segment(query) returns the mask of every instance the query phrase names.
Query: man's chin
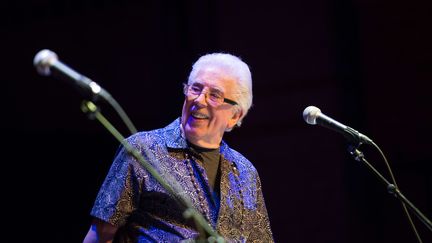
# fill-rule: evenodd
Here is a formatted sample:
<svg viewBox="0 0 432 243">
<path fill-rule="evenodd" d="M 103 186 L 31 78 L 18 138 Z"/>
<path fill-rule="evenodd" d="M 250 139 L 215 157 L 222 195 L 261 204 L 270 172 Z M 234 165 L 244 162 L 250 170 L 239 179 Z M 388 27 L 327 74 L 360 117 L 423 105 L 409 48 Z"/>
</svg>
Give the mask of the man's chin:
<svg viewBox="0 0 432 243">
<path fill-rule="evenodd" d="M 199 127 L 186 125 L 185 129 L 184 131 L 186 136 L 189 137 L 195 137 L 199 136 L 200 132 L 201 129 Z"/>
<path fill-rule="evenodd" d="M 188 140 L 194 140 L 203 136 L 204 133 L 203 132 L 201 127 L 199 126 L 195 126 L 190 124 L 186 124 L 184 128 L 184 132 L 187 139 L 188 137 Z"/>
</svg>

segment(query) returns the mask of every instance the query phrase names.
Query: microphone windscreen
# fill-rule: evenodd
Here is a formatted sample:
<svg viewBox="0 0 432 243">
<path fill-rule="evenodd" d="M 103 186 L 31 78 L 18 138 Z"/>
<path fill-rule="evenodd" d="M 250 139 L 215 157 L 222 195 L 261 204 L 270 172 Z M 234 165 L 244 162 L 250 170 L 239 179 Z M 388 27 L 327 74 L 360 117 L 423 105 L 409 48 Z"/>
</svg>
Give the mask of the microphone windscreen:
<svg viewBox="0 0 432 243">
<path fill-rule="evenodd" d="M 44 76 L 48 76 L 51 74 L 50 67 L 58 60 L 58 56 L 53 52 L 47 49 L 43 49 L 36 54 L 34 58 L 33 63 L 37 70 L 39 74 Z"/>
<path fill-rule="evenodd" d="M 309 124 L 314 125 L 316 124 L 316 120 L 319 115 L 320 115 L 321 111 L 320 109 L 314 106 L 308 106 L 303 112 L 303 119 Z"/>
</svg>

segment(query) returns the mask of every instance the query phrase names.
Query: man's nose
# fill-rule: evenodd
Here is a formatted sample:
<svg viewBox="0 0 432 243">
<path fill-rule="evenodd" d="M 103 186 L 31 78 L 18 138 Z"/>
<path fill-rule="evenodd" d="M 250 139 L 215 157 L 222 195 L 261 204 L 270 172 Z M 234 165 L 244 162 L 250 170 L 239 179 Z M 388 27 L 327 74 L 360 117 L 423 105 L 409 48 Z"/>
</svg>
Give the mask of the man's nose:
<svg viewBox="0 0 432 243">
<path fill-rule="evenodd" d="M 203 106 L 206 106 L 207 104 L 206 96 L 206 92 L 202 92 L 196 97 L 195 102 Z"/>
</svg>

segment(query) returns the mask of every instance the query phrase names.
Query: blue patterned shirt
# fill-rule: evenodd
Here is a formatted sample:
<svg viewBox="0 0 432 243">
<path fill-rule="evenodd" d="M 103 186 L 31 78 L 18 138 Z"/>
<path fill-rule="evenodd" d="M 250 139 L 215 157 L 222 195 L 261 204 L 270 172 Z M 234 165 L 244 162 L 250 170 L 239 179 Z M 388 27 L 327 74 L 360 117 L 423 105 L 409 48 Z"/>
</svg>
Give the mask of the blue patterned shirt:
<svg viewBox="0 0 432 243">
<path fill-rule="evenodd" d="M 220 201 L 215 200 L 214 194 L 209 184 L 204 168 L 197 157 L 190 153 L 180 126 L 180 118 L 164 128 L 145 132 L 140 132 L 127 138 L 127 142 L 135 148 L 163 178 L 175 180 L 180 187 L 177 192 L 189 197 L 195 209 L 205 217 L 213 228 L 229 242 L 273 242 L 273 238 L 261 188 L 261 183 L 257 172 L 253 165 L 246 158 L 222 141 L 220 148 L 221 157 L 220 166 Z M 193 223 L 183 217 L 184 207 L 176 201 L 142 165 L 121 146 L 101 187 L 91 211 L 91 215 L 120 228 L 116 234 L 116 242 L 180 242 L 185 240 L 198 238 L 199 234 Z"/>
</svg>

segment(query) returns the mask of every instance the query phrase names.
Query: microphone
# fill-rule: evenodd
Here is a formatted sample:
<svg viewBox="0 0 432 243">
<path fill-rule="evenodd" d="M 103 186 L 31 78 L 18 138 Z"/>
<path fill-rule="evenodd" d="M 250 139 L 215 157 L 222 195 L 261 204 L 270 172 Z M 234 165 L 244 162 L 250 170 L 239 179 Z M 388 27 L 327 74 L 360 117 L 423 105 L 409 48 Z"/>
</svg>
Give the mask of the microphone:
<svg viewBox="0 0 432 243">
<path fill-rule="evenodd" d="M 371 139 L 355 130 L 329 117 L 322 113 L 320 109 L 314 106 L 308 106 L 303 112 L 303 117 L 306 123 L 313 125 L 317 124 L 335 131 L 340 133 L 346 137 L 349 141 L 359 145 L 363 143 L 372 145 L 373 141 Z"/>
<path fill-rule="evenodd" d="M 97 84 L 97 83 L 75 71 L 60 61 L 59 60 L 57 54 L 52 51 L 47 49 L 43 49 L 36 54 L 34 58 L 33 63 L 37 70 L 38 74 L 45 76 L 49 76 L 52 74 L 56 74 L 56 75 L 66 79 L 71 80 L 77 85 L 83 89 L 91 92 L 95 96 L 101 96 L 107 100 L 111 99 L 111 95 L 105 90 Z"/>
</svg>

